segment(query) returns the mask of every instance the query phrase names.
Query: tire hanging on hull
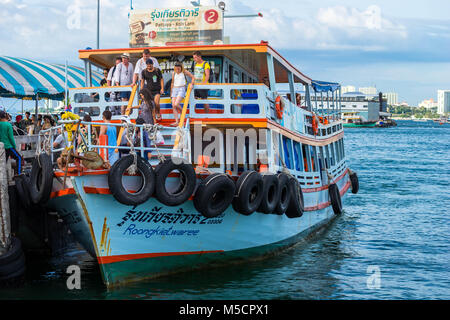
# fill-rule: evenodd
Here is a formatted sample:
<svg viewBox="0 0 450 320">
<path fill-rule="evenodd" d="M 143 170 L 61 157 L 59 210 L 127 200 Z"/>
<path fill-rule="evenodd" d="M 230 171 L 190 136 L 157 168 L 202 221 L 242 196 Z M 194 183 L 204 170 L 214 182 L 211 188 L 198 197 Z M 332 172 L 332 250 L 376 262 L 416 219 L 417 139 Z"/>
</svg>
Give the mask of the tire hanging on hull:
<svg viewBox="0 0 450 320">
<path fill-rule="evenodd" d="M 256 171 L 250 170 L 242 173 L 236 183 L 236 192 L 232 204 L 234 210 L 244 215 L 250 215 L 256 211 L 260 205 L 263 197 L 263 180 L 260 174 Z"/>
<path fill-rule="evenodd" d="M 229 206 L 232 203 L 235 192 L 235 184 L 231 177 L 223 173 L 216 173 L 209 176 L 201 182 L 195 194 L 194 201 L 194 206 L 198 212 L 200 212 L 205 218 L 213 218 L 218 216 L 224 212 Z"/>
<path fill-rule="evenodd" d="M 290 193 L 291 195 L 289 205 L 285 213 L 287 217 L 292 218 L 297 218 L 302 216 L 304 212 L 304 199 L 302 190 L 300 184 L 296 178 L 295 177 L 291 177 L 288 182 Z"/>
<path fill-rule="evenodd" d="M 342 202 L 339 189 L 337 185 L 334 183 L 332 184 L 330 184 L 328 190 L 329 190 L 329 194 L 330 200 L 333 210 L 336 215 L 340 215 L 342 212 Z"/>
<path fill-rule="evenodd" d="M 262 176 L 263 178 L 263 195 L 261 203 L 257 211 L 262 213 L 269 214 L 273 213 L 276 209 L 280 197 L 279 186 L 279 182 L 277 176 L 273 174 L 266 174 Z"/>
<path fill-rule="evenodd" d="M 33 160 L 31 173 L 30 184 L 30 189 L 29 189 L 32 202 L 35 204 L 44 203 L 48 202 L 52 190 L 53 180 L 53 167 L 51 159 L 47 154 L 41 153 Z"/>
<path fill-rule="evenodd" d="M 291 193 L 289 185 L 289 177 L 287 174 L 283 173 L 279 173 L 277 176 L 279 181 L 279 201 L 275 209 L 274 213 L 279 214 L 277 215 L 282 215 L 285 213 L 289 206 L 291 199 Z"/>
</svg>

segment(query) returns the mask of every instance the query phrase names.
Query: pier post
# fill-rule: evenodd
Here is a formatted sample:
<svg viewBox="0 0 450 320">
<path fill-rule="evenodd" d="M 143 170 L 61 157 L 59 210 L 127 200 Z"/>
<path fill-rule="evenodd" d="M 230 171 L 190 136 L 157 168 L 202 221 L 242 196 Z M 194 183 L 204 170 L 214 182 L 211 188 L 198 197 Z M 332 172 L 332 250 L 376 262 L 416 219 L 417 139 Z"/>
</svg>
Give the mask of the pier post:
<svg viewBox="0 0 450 320">
<path fill-rule="evenodd" d="M 6 162 L 6 157 L 5 150 L 3 142 L 0 142 L 0 256 L 7 252 L 10 244 L 10 234 L 11 230 L 10 217 L 9 203 L 8 184 L 8 170 Z"/>
</svg>

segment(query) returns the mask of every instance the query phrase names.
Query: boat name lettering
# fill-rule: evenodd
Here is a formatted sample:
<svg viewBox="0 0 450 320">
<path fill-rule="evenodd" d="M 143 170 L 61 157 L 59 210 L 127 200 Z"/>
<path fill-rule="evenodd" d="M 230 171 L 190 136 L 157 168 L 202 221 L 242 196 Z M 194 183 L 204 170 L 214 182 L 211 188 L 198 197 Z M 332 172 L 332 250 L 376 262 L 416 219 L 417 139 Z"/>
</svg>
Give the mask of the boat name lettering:
<svg viewBox="0 0 450 320">
<path fill-rule="evenodd" d="M 178 209 L 175 213 L 168 213 L 160 212 L 163 207 L 156 206 L 150 211 L 145 211 L 137 210 L 133 208 L 126 212 L 124 216 L 120 219 L 123 220 L 116 225 L 119 227 L 123 226 L 125 222 L 129 221 L 133 222 L 146 223 L 179 224 L 222 224 L 224 215 L 214 218 L 206 218 L 199 214 L 186 214 L 182 208 Z"/>
<path fill-rule="evenodd" d="M 197 236 L 200 230 L 177 230 L 172 227 L 168 228 L 160 228 L 158 225 L 155 229 L 136 228 L 136 224 L 130 224 L 127 229 L 123 233 L 123 235 L 141 235 L 148 239 L 149 238 L 155 235 L 156 236 Z"/>
</svg>

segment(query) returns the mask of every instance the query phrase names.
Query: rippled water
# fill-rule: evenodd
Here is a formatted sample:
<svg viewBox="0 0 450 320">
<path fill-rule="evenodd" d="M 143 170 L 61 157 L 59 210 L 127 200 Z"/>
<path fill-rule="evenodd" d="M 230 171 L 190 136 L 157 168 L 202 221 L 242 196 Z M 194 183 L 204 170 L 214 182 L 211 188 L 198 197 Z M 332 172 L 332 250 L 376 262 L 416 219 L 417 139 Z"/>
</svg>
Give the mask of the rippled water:
<svg viewBox="0 0 450 320">
<path fill-rule="evenodd" d="M 76 248 L 70 250 L 63 256 L 46 261 L 28 259 L 27 283 L 22 288 L 0 291 L 0 298 L 27 299 L 276 299 L 450 299 L 450 194 L 450 124 L 443 125 L 400 120 L 397 128 L 345 129 L 346 153 L 350 168 L 357 172 L 360 180 L 360 192 L 356 195 L 349 193 L 344 202 L 345 213 L 334 221 L 326 231 L 307 243 L 293 248 L 275 257 L 257 262 L 180 274 L 133 285 L 108 292 L 104 287 L 95 261 L 82 251 Z M 66 287 L 66 267 L 72 264 L 79 264 L 82 268 L 82 290 L 69 291 Z M 378 275 L 379 282 L 373 280 Z"/>
</svg>

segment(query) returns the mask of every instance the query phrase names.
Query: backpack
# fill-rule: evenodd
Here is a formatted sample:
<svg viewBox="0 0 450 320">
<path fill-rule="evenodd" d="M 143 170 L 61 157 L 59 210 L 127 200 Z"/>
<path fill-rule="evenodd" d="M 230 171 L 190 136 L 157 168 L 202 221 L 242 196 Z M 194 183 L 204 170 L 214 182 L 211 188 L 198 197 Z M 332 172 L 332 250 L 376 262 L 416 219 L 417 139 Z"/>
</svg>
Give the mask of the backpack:
<svg viewBox="0 0 450 320">
<path fill-rule="evenodd" d="M 214 72 L 212 72 L 211 63 L 205 60 L 202 66 L 203 70 L 207 62 L 210 66 L 210 72 L 209 83 L 215 83 Z M 195 70 L 195 65 L 196 65 L 195 61 L 193 61 L 191 67 L 191 73 L 194 74 Z"/>
</svg>

